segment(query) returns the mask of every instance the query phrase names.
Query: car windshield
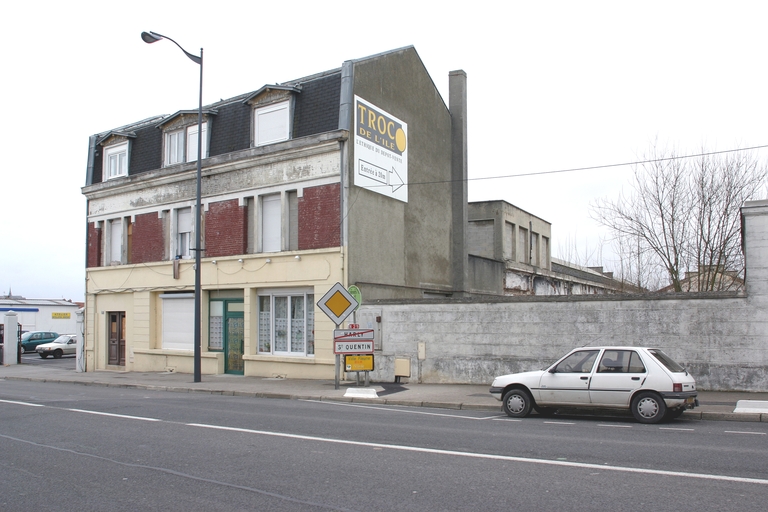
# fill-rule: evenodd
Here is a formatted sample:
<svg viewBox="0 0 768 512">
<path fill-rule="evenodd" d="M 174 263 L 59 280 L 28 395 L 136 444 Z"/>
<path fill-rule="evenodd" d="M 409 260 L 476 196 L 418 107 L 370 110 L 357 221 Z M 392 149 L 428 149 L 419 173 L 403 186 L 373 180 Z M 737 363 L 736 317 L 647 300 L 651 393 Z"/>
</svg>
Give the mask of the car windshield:
<svg viewBox="0 0 768 512">
<path fill-rule="evenodd" d="M 650 349 L 648 352 L 654 356 L 660 363 L 666 367 L 669 371 L 677 373 L 681 372 L 685 372 L 685 369 L 662 351 L 657 349 Z"/>
<path fill-rule="evenodd" d="M 71 339 L 69 335 L 62 335 L 60 336 L 54 340 L 54 343 L 64 343 L 64 344 L 68 343 L 70 339 Z"/>
<path fill-rule="evenodd" d="M 27 332 L 23 334 L 22 333 L 21 340 L 22 342 L 28 340 L 33 333 L 31 332 Z"/>
</svg>

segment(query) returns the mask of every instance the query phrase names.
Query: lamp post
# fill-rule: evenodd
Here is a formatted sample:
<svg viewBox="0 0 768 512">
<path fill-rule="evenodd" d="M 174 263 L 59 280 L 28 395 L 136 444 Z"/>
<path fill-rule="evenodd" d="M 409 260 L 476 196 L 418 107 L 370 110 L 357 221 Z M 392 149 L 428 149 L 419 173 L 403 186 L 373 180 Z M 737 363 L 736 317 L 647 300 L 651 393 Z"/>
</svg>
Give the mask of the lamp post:
<svg viewBox="0 0 768 512">
<path fill-rule="evenodd" d="M 188 52 L 172 39 L 166 36 L 151 31 L 149 32 L 142 32 L 141 37 L 144 42 L 151 44 L 164 39 L 168 39 L 181 49 L 188 58 L 200 66 L 198 125 L 196 188 L 195 239 L 195 273 L 194 296 L 194 382 L 201 382 L 201 249 L 201 168 L 202 146 L 202 97 L 203 75 L 203 48 L 201 48 L 199 57 Z"/>
</svg>

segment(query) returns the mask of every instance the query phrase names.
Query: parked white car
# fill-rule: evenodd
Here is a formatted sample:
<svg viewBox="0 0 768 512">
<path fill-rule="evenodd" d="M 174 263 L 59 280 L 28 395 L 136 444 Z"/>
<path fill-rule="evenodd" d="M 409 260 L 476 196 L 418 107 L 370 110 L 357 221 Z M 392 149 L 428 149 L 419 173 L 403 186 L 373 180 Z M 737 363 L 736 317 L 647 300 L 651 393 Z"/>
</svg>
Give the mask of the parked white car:
<svg viewBox="0 0 768 512">
<path fill-rule="evenodd" d="M 52 342 L 39 345 L 35 348 L 41 358 L 46 358 L 50 355 L 57 359 L 65 355 L 76 354 L 76 349 L 77 337 L 73 334 L 64 334 L 59 336 Z"/>
<path fill-rule="evenodd" d="M 503 408 L 507 415 L 518 418 L 527 416 L 532 409 L 543 415 L 553 414 L 559 408 L 574 408 L 629 409 L 638 422 L 653 423 L 678 417 L 686 410 L 698 405 L 695 380 L 686 370 L 659 349 L 639 347 L 625 347 L 605 346 L 601 347 L 584 347 L 575 349 L 546 369 L 506 375 L 495 378 L 490 389 L 492 395 L 503 402 Z"/>
</svg>

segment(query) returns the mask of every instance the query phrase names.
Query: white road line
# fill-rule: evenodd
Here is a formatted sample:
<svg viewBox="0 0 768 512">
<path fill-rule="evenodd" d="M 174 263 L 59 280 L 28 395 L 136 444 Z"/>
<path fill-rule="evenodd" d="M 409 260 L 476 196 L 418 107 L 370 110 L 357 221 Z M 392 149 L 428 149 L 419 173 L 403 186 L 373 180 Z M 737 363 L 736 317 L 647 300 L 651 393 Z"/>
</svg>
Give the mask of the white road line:
<svg viewBox="0 0 768 512">
<path fill-rule="evenodd" d="M 547 424 L 562 425 L 575 425 L 575 423 L 573 422 L 553 421 L 544 421 L 543 423 Z"/>
<path fill-rule="evenodd" d="M 737 434 L 759 435 L 766 435 L 766 433 L 764 432 L 759 432 L 739 431 L 724 431 L 724 433 Z"/>
<path fill-rule="evenodd" d="M 132 416 L 101 412 L 85 410 L 77 409 L 63 409 L 74 412 L 78 412 L 96 415 L 112 417 L 145 421 L 158 422 L 163 420 L 153 418 Z"/>
<path fill-rule="evenodd" d="M 45 407 L 45 405 L 39 404 L 28 403 L 24 402 L 14 401 L 4 400 L 0 400 L 0 402 L 5 403 L 20 405 L 34 407 Z"/>
<path fill-rule="evenodd" d="M 515 462 L 588 469 L 603 471 L 611 471 L 710 480 L 768 485 L 768 479 L 761 479 L 709 474 L 647 469 L 617 466 L 611 466 L 554 460 L 548 460 L 488 454 L 425 448 L 401 445 L 392 445 L 377 443 L 346 440 L 256 430 L 194 423 L 187 423 L 188 426 L 211 429 L 300 440 L 395 450 L 422 453 Z"/>
<path fill-rule="evenodd" d="M 683 428 L 663 427 L 659 427 L 659 430 L 681 431 L 693 431 L 696 429 L 688 428 Z"/>
<path fill-rule="evenodd" d="M 497 417 L 492 417 L 489 419 L 496 421 L 506 421 L 517 422 L 521 422 L 524 420 L 520 419 L 517 419 L 504 416 L 499 416 Z"/>
<path fill-rule="evenodd" d="M 616 428 L 632 428 L 632 426 L 630 425 L 623 425 L 605 424 L 598 424 L 597 426 L 603 427 Z"/>
<path fill-rule="evenodd" d="M 401 445 L 396 445 L 346 440 L 247 429 L 195 423 L 186 423 L 187 426 L 292 439 L 340 444 L 423 453 L 464 457 L 480 459 L 497 460 L 555 466 L 591 469 L 595 470 L 645 474 L 722 481 L 768 485 L 768 480 L 760 479 L 711 474 L 680 472 L 593 464 L 498 455 L 424 448 Z M 162 422 L 163 420 L 152 418 L 123 415 L 77 409 L 62 409 L 69 411 L 120 418 L 156 422 Z M 45 405 L 5 400 L 0 400 L 0 402 L 27 406 L 46 407 Z M 729 433 L 762 434 L 764 433 L 725 431 Z M 572 425 L 575 423 L 557 422 L 544 422 L 554 424 Z M 666 428 L 670 430 L 694 430 L 692 429 L 674 429 Z M 521 421 L 509 418 L 504 421 Z"/>
</svg>

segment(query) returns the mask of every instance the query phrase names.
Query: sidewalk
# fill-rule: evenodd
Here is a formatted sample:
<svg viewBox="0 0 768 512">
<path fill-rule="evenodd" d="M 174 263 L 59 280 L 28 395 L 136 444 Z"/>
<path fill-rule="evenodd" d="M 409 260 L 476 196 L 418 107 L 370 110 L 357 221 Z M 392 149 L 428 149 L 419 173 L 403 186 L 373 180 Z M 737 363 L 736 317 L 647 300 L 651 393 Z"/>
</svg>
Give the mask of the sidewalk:
<svg viewBox="0 0 768 512">
<path fill-rule="evenodd" d="M 194 383 L 192 374 L 102 371 L 79 373 L 73 371 L 28 364 L 0 366 L 0 385 L 3 380 L 20 380 L 36 382 L 63 383 L 193 393 L 200 393 L 285 399 L 303 399 L 383 404 L 403 406 L 471 410 L 501 413 L 501 404 L 489 394 L 489 385 L 390 383 L 372 383 L 370 388 L 357 387 L 355 382 L 343 381 L 338 390 L 334 389 L 334 381 L 251 377 L 228 375 L 203 375 L 200 383 Z M 685 412 L 682 418 L 689 419 L 768 422 L 768 393 L 698 391 L 700 407 Z M 755 412 L 734 412 L 738 402 L 743 400 L 765 402 L 756 404 L 743 401 L 741 405 L 759 405 Z M 377 397 L 365 396 L 372 389 L 376 391 Z"/>
</svg>

